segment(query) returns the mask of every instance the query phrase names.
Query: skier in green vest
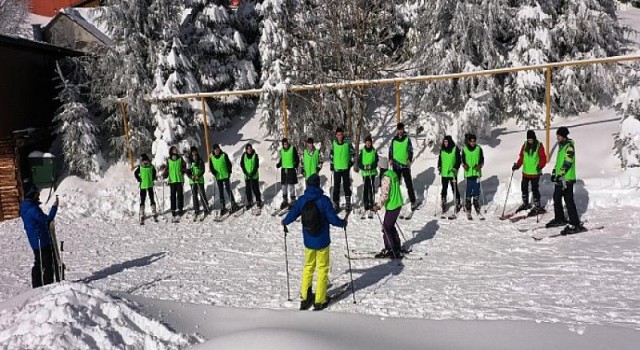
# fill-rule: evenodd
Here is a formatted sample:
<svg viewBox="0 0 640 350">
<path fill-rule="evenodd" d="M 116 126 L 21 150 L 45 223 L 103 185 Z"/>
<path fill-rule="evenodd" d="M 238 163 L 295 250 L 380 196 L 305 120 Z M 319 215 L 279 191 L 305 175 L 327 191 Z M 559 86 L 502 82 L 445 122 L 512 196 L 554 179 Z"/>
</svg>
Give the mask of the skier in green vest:
<svg viewBox="0 0 640 350">
<path fill-rule="evenodd" d="M 298 182 L 297 177 L 297 171 L 300 160 L 296 147 L 290 144 L 287 138 L 282 138 L 282 147 L 280 150 L 280 159 L 276 165 L 277 168 L 281 169 L 281 182 L 283 194 L 283 201 L 281 204 L 280 209 L 290 208 L 295 204 L 296 198 L 296 191 L 295 186 Z M 290 197 L 291 201 L 288 201 L 288 196 Z"/>
<path fill-rule="evenodd" d="M 226 191 L 228 197 L 231 203 L 231 213 L 240 210 L 234 198 L 231 188 L 230 179 L 232 172 L 232 164 L 227 154 L 223 152 L 218 144 L 213 144 L 213 154 L 211 154 L 209 162 L 210 169 L 216 181 L 219 192 L 219 198 L 221 205 L 221 209 L 220 216 L 225 215 L 228 211 L 226 207 L 224 192 Z"/>
<path fill-rule="evenodd" d="M 364 187 L 363 192 L 363 202 L 365 211 L 369 211 L 373 208 L 374 202 L 374 195 L 375 191 L 374 187 L 375 179 L 378 173 L 377 169 L 379 158 L 376 149 L 373 147 L 372 136 L 368 134 L 365 138 L 365 147 L 360 152 L 358 159 L 358 168 L 363 178 Z"/>
<path fill-rule="evenodd" d="M 150 162 L 150 157 L 146 154 L 141 154 L 140 158 L 142 163 L 134 170 L 134 176 L 139 183 L 140 193 L 140 208 L 139 219 L 141 224 L 144 224 L 144 219 L 145 203 L 147 195 L 148 195 L 151 204 L 152 214 L 156 220 L 158 215 L 156 208 L 156 204 L 154 196 L 154 182 L 156 179 L 156 169 Z"/>
<path fill-rule="evenodd" d="M 351 197 L 352 193 L 351 188 L 351 181 L 349 172 L 354 163 L 355 150 L 349 139 L 345 139 L 344 130 L 339 127 L 336 131 L 336 139 L 332 141 L 332 146 L 330 154 L 331 164 L 331 170 L 333 174 L 333 180 L 334 184 L 332 196 L 336 212 L 340 212 L 340 187 L 342 183 L 345 196 L 345 207 L 348 212 L 351 210 Z"/>
<path fill-rule="evenodd" d="M 194 211 L 194 221 L 197 220 L 200 214 L 200 200 L 202 200 L 202 205 L 206 216 L 209 215 L 209 210 L 208 201 L 206 196 L 204 176 L 205 172 L 205 166 L 204 161 L 200 156 L 197 148 L 192 146 L 190 149 L 190 154 L 188 159 L 187 170 L 188 168 L 187 175 L 190 180 L 191 191 Z"/>
<path fill-rule="evenodd" d="M 446 135 L 442 142 L 437 166 L 441 179 L 441 205 L 443 214 L 447 211 L 447 192 L 450 184 L 455 200 L 455 212 L 458 213 L 460 211 L 461 207 L 460 197 L 457 180 L 458 171 L 462 162 L 460 152 L 450 135 Z"/>
<path fill-rule="evenodd" d="M 479 199 L 480 193 L 480 179 L 482 175 L 482 168 L 484 165 L 483 149 L 477 144 L 476 136 L 473 134 L 466 134 L 466 144 L 462 152 L 462 163 L 464 170 L 464 174 L 466 181 L 466 189 L 465 208 L 467 212 L 467 217 L 471 220 L 471 211 L 472 199 L 473 201 L 473 205 L 477 213 L 481 215 Z"/>
<path fill-rule="evenodd" d="M 374 256 L 377 258 L 403 258 L 403 252 L 398 232 L 396 228 L 397 220 L 404 202 L 400 188 L 400 181 L 399 177 L 395 171 L 390 169 L 383 172 L 378 202 L 373 206 L 372 210 L 378 212 L 381 208 L 385 207 L 385 214 L 383 224 L 383 236 L 384 248 Z M 388 169 L 387 159 L 381 158 L 378 163 L 382 169 Z"/>
<path fill-rule="evenodd" d="M 393 169 L 397 174 L 401 181 L 404 179 L 411 204 L 411 210 L 415 211 L 417 207 L 416 199 L 411 172 L 411 164 L 413 161 L 413 149 L 411 141 L 407 134 L 405 132 L 405 125 L 402 123 L 397 123 L 397 134 L 392 141 L 389 150 L 389 162 Z"/>
<path fill-rule="evenodd" d="M 308 179 L 311 175 L 315 174 L 319 174 L 322 167 L 322 161 L 319 150 L 315 148 L 314 141 L 313 137 L 306 140 L 306 147 L 303 153 L 302 164 L 303 172 L 305 179 Z"/>
<path fill-rule="evenodd" d="M 527 130 L 527 139 L 521 148 L 517 162 L 512 166 L 512 172 L 522 167 L 522 179 L 521 183 L 522 205 L 517 208 L 516 212 L 531 209 L 529 215 L 536 215 L 545 212 L 540 202 L 539 181 L 544 167 L 547 161 L 545 148 L 537 138 L 533 130 Z M 533 209 L 529 201 L 529 183 L 531 183 L 531 189 L 533 196 Z"/>
<path fill-rule="evenodd" d="M 245 146 L 245 151 L 241 157 L 240 164 L 242 170 L 245 177 L 245 192 L 247 201 L 246 208 L 249 209 L 253 206 L 253 196 L 255 195 L 256 202 L 259 209 L 263 208 L 259 184 L 259 157 L 255 152 L 251 144 L 247 143 Z"/>
<path fill-rule="evenodd" d="M 179 222 L 179 216 L 183 215 L 184 199 L 183 189 L 184 175 L 186 172 L 186 163 L 180 155 L 176 146 L 172 146 L 169 151 L 169 157 L 166 164 L 163 178 L 168 178 L 170 190 L 170 197 L 172 216 L 172 222 Z"/>
<path fill-rule="evenodd" d="M 568 138 L 569 130 L 565 127 L 559 127 L 556 133 L 558 145 L 558 149 L 555 166 L 552 172 L 551 180 L 555 183 L 553 198 L 554 202 L 554 218 L 545 227 L 557 227 L 567 224 L 562 204 L 563 198 L 567 209 L 569 218 L 568 225 L 560 232 L 564 235 L 582 232 L 587 230 L 580 221 L 574 199 L 573 189 L 576 179 L 575 144 L 573 140 Z"/>
</svg>

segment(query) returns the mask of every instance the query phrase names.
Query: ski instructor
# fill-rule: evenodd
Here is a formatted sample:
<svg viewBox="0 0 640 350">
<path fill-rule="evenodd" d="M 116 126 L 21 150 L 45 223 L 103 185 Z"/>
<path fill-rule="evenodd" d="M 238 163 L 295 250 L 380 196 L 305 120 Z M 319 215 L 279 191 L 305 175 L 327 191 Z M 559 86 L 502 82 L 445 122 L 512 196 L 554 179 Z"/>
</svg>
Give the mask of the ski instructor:
<svg viewBox="0 0 640 350">
<path fill-rule="evenodd" d="M 53 283 L 55 279 L 59 281 L 60 277 L 56 276 L 56 267 L 58 263 L 55 257 L 54 249 L 49 230 L 49 223 L 54 220 L 58 209 L 59 201 L 57 197 L 47 216 L 40 207 L 40 190 L 37 186 L 32 186 L 25 195 L 25 199 L 20 206 L 20 214 L 30 245 L 33 250 L 35 259 L 31 274 L 32 278 L 32 287 L 35 288 Z"/>
</svg>

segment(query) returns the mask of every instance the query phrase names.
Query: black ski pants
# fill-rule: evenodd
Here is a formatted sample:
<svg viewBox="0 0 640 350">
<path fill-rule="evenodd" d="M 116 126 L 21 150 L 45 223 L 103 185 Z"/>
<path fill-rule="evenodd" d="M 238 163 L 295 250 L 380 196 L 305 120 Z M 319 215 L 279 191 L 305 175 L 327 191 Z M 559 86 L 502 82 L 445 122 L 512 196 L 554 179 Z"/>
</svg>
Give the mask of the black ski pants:
<svg viewBox="0 0 640 350">
<path fill-rule="evenodd" d="M 460 203 L 460 195 L 458 186 L 457 179 L 453 178 L 449 178 L 441 177 L 441 198 L 444 198 L 443 202 L 446 202 L 448 188 L 450 184 L 451 185 L 451 189 L 455 198 L 456 202 L 456 203 Z"/>
<path fill-rule="evenodd" d="M 221 208 L 224 209 L 226 204 L 224 194 L 225 189 L 226 191 L 227 195 L 231 203 L 234 205 L 235 201 L 231 188 L 230 179 L 225 179 L 227 180 L 216 180 L 219 192 L 219 197 L 221 205 Z"/>
<path fill-rule="evenodd" d="M 375 185 L 375 181 L 376 175 L 370 176 L 363 176 L 364 187 L 363 194 L 363 201 L 366 211 L 372 208 L 374 204 Z"/>
<path fill-rule="evenodd" d="M 48 246 L 33 250 L 35 259 L 31 274 L 32 276 L 32 287 L 35 288 L 53 283 L 55 281 L 60 281 L 57 271 L 57 260 L 54 253 L 52 244 Z"/>
<path fill-rule="evenodd" d="M 177 211 L 182 212 L 184 207 L 184 200 L 183 185 L 182 181 L 177 183 L 169 183 L 170 191 L 170 198 L 172 215 L 174 216 L 179 215 Z"/>
<path fill-rule="evenodd" d="M 204 184 L 200 183 L 193 183 L 191 187 L 193 206 L 196 215 L 200 213 L 200 200 L 203 201 L 202 205 L 205 212 L 209 213 L 208 201 L 206 197 L 206 193 L 205 189 Z"/>
<path fill-rule="evenodd" d="M 416 198 L 412 179 L 411 170 L 409 167 L 402 167 L 404 168 L 394 169 L 394 170 L 398 176 L 400 183 L 402 183 L 403 178 L 406 185 L 409 198 L 411 203 L 413 204 L 416 202 Z"/>
<path fill-rule="evenodd" d="M 556 183 L 553 196 L 554 202 L 554 212 L 556 220 L 561 220 L 565 219 L 563 207 L 562 202 L 563 198 L 566 206 L 569 217 L 569 223 L 573 225 L 579 225 L 580 223 L 574 199 L 574 195 L 573 190 L 574 182 L 566 182 L 566 187 L 563 188 L 563 183 Z"/>
<path fill-rule="evenodd" d="M 246 198 L 248 203 L 252 203 L 254 194 L 257 202 L 261 202 L 261 196 L 259 184 L 259 180 L 257 179 L 245 179 L 245 190 Z"/>
<path fill-rule="evenodd" d="M 528 178 L 523 176 L 521 183 L 521 192 L 524 205 L 529 203 L 529 183 L 531 183 L 531 191 L 533 195 L 534 202 L 539 203 L 540 199 L 539 184 L 539 177 L 532 178 Z"/>
<path fill-rule="evenodd" d="M 141 201 L 140 202 L 140 206 L 144 208 L 145 206 L 146 198 L 148 193 L 148 195 L 151 205 L 151 206 L 155 206 L 156 204 L 154 196 L 154 189 L 152 186 L 151 188 L 145 189 L 140 189 L 140 197 Z"/>
<path fill-rule="evenodd" d="M 345 170 L 335 170 L 333 174 L 334 178 L 333 199 L 334 203 L 339 203 L 340 199 L 340 189 L 341 183 L 346 197 L 351 197 L 352 194 L 351 189 L 351 180 L 349 174 L 349 169 Z"/>
</svg>

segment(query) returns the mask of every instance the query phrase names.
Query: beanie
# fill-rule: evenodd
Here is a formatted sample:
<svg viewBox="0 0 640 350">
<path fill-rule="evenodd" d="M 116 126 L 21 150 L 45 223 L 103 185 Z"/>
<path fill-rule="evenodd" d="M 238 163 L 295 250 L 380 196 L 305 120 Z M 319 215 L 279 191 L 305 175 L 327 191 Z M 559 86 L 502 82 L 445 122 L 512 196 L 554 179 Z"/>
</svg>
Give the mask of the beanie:
<svg viewBox="0 0 640 350">
<path fill-rule="evenodd" d="M 563 138 L 567 138 L 569 134 L 569 132 L 568 128 L 564 127 L 561 127 L 557 129 L 556 135 L 562 136 Z"/>
<path fill-rule="evenodd" d="M 312 174 L 306 181 L 307 188 L 308 187 L 319 187 L 320 185 L 320 177 L 316 174 Z"/>
<path fill-rule="evenodd" d="M 143 153 L 142 155 L 141 153 L 140 159 L 143 161 L 150 161 L 150 160 L 149 156 L 145 153 Z"/>
<path fill-rule="evenodd" d="M 372 136 L 370 135 L 368 135 L 366 136 L 364 141 L 367 142 L 367 141 L 372 142 Z"/>
<path fill-rule="evenodd" d="M 527 133 L 527 140 L 531 139 L 533 140 L 537 140 L 537 138 L 535 132 L 532 130 L 528 130 Z"/>
<path fill-rule="evenodd" d="M 401 122 L 397 124 L 397 130 L 404 130 L 405 126 L 404 123 Z"/>
<path fill-rule="evenodd" d="M 31 186 L 25 195 L 25 198 L 30 199 L 34 199 L 35 196 L 39 193 L 40 193 L 40 189 L 36 186 L 34 185 L 32 186 Z"/>
</svg>

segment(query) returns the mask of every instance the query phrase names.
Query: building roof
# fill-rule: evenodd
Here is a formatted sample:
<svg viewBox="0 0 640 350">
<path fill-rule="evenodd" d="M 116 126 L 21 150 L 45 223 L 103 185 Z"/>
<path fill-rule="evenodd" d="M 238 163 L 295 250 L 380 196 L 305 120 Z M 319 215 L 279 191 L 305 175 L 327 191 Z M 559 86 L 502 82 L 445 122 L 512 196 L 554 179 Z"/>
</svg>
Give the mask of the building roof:
<svg viewBox="0 0 640 350">
<path fill-rule="evenodd" d="M 105 45 L 109 46 L 113 46 L 113 41 L 107 34 L 108 30 L 99 20 L 100 16 L 108 9 L 104 7 L 97 7 L 95 8 L 65 8 L 59 11 L 57 15 L 47 24 L 44 30 L 48 30 L 57 23 L 62 16 L 66 17 L 88 32 Z"/>
<path fill-rule="evenodd" d="M 43 42 L 31 40 L 15 36 L 0 34 L 0 46 L 21 48 L 19 49 L 41 52 L 45 52 L 53 55 L 62 56 L 80 56 L 85 54 L 78 51 L 55 45 Z"/>
</svg>

